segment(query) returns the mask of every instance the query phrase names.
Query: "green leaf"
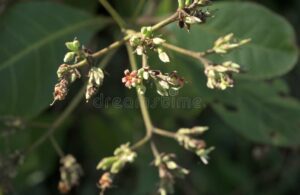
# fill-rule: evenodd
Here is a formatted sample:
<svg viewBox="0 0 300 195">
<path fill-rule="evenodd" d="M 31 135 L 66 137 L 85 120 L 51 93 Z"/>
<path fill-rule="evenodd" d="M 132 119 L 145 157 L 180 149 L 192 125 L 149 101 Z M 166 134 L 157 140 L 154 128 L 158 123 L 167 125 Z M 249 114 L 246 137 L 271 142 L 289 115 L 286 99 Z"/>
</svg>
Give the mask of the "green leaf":
<svg viewBox="0 0 300 195">
<path fill-rule="evenodd" d="M 267 79 L 283 75 L 293 68 L 297 60 L 297 50 L 295 44 L 295 36 L 293 30 L 285 20 L 262 7 L 258 5 L 250 3 L 217 3 L 214 7 L 220 11 L 215 13 L 216 17 L 210 20 L 205 24 L 193 27 L 189 34 L 182 30 L 172 29 L 175 34 L 176 39 L 172 41 L 182 47 L 199 51 L 203 51 L 211 47 L 217 38 L 232 32 L 240 39 L 251 38 L 251 43 L 226 55 L 220 57 L 212 56 L 213 61 L 220 62 L 231 60 L 239 63 L 246 72 L 236 80 L 236 87 L 225 91 L 211 90 L 206 87 L 206 78 L 203 73 L 203 69 L 198 61 L 179 57 L 174 62 L 175 67 L 169 67 L 178 71 L 189 81 L 186 87 L 198 89 L 196 95 L 200 96 L 204 102 L 209 103 L 222 119 L 233 129 L 247 138 L 253 141 L 283 146 L 290 146 L 299 145 L 300 141 L 297 138 L 300 134 L 298 130 L 300 123 L 299 115 L 300 113 L 300 102 L 286 95 L 282 96 L 282 94 L 288 94 L 288 89 L 282 82 L 268 83 L 249 80 L 250 79 Z"/>
<path fill-rule="evenodd" d="M 30 3 L 23 3 L 17 4 L 0 17 L 0 41 L 1 45 L 0 54 L 0 76 L 1 80 L 0 85 L 1 96 L 0 115 L 15 115 L 29 118 L 36 115 L 48 106 L 51 101 L 53 87 L 56 81 L 56 70 L 63 61 L 64 54 L 66 53 L 65 42 L 72 40 L 76 37 L 83 42 L 86 43 L 96 31 L 104 27 L 108 23 L 100 18 L 96 18 L 79 10 L 68 7 L 58 4 L 47 2 L 32 2 Z"/>
<path fill-rule="evenodd" d="M 251 79 L 267 79 L 282 75 L 291 70 L 295 65 L 297 61 L 298 55 L 295 38 L 295 33 L 291 26 L 286 20 L 267 9 L 257 4 L 250 3 L 230 2 L 224 2 L 222 3 L 216 3 L 212 6 L 212 10 L 216 9 L 215 16 L 206 23 L 198 26 L 193 26 L 190 33 L 180 29 L 176 25 L 172 30 L 175 34 L 174 38 L 172 42 L 177 44 L 182 47 L 198 51 L 203 51 L 212 47 L 215 40 L 219 37 L 230 33 L 234 33 L 236 38 L 240 39 L 244 39 L 248 38 L 252 39 L 251 43 L 239 48 L 227 55 L 221 57 L 213 55 L 212 59 L 218 62 L 230 60 L 240 64 L 247 73 L 240 77 Z"/>
<path fill-rule="evenodd" d="M 79 0 L 64 0 L 64 3 L 76 8 L 84 10 L 89 12 L 93 12 L 93 13 L 97 11 L 97 6 L 98 8 L 99 2 L 96 0 L 83 0 L 85 1 Z"/>
<path fill-rule="evenodd" d="M 194 97 L 201 97 L 202 102 L 210 105 L 223 120 L 234 130 L 246 138 L 256 142 L 278 145 L 279 146 L 292 146 L 299 145 L 300 142 L 297 136 L 300 136 L 299 126 L 300 124 L 300 102 L 297 100 L 289 96 L 289 89 L 285 82 L 279 80 L 269 81 L 237 80 L 234 87 L 225 91 L 213 90 L 206 87 L 206 78 L 200 67 L 190 66 L 190 64 L 183 64 L 180 58 L 173 64 L 174 66 L 168 68 L 176 69 L 188 82 L 182 90 L 190 90 Z"/>
<path fill-rule="evenodd" d="M 261 82 L 248 82 L 250 81 L 242 82 L 240 81 L 235 88 L 224 93 L 223 93 L 216 97 L 216 101 L 219 102 L 212 105 L 214 110 L 220 115 L 223 120 L 235 130 L 253 141 L 277 145 L 280 146 L 294 146 L 300 144 L 299 138 L 300 134 L 299 128 L 300 122 L 300 102 L 286 95 L 287 91 L 286 87 L 282 82 L 278 81 L 269 83 Z"/>
</svg>

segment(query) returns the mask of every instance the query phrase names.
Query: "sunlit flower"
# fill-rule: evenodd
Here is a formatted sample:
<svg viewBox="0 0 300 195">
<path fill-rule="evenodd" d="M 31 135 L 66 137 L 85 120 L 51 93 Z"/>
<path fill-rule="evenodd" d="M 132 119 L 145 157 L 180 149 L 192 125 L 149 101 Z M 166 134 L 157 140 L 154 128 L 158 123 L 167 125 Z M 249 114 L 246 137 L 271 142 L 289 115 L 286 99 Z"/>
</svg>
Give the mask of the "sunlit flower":
<svg viewBox="0 0 300 195">
<path fill-rule="evenodd" d="M 141 80 L 138 76 L 138 72 L 136 71 L 132 71 L 131 73 L 128 69 L 124 71 L 124 75 L 126 75 L 122 78 L 122 82 L 126 85 L 125 86 L 130 89 L 133 87 L 134 87 L 141 82 Z"/>
</svg>

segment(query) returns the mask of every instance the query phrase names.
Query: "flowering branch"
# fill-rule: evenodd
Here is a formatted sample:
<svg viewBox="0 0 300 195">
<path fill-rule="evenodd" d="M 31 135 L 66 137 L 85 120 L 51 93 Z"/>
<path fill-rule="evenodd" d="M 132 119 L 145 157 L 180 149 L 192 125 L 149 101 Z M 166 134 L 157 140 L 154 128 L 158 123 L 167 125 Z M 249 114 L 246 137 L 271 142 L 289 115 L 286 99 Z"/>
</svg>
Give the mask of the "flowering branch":
<svg viewBox="0 0 300 195">
<path fill-rule="evenodd" d="M 178 9 L 173 15 L 152 26 L 143 26 L 140 31 L 135 31 L 130 29 L 126 29 L 126 23 L 114 8 L 109 4 L 107 0 L 98 0 L 109 13 L 115 22 L 117 23 L 124 35 L 122 39 L 111 44 L 107 47 L 93 53 L 83 46 L 76 39 L 72 42 L 67 42 L 66 47 L 70 50 L 65 54 L 64 63 L 70 64 L 62 64 L 59 68 L 57 72 L 59 82 L 55 85 L 54 94 L 54 102 L 58 100 L 64 100 L 68 92 L 69 85 L 82 77 L 79 68 L 89 64 L 88 81 L 87 87 L 80 92 L 80 96 L 78 96 L 55 122 L 41 139 L 34 143 L 34 147 L 38 146 L 46 139 L 52 135 L 55 130 L 73 110 L 75 108 L 84 92 L 87 101 L 93 96 L 102 85 L 104 80 L 104 74 L 101 68 L 95 66 L 95 58 L 100 57 L 117 48 L 125 44 L 127 51 L 130 64 L 131 70 L 125 70 L 122 81 L 127 88 L 136 88 L 138 98 L 142 116 L 146 130 L 146 135 L 131 147 L 129 143 L 122 145 L 115 150 L 113 156 L 103 158 L 96 168 L 105 171 L 98 183 L 102 195 L 112 185 L 113 177 L 117 174 L 129 163 L 133 163 L 137 156 L 136 150 L 149 142 L 155 159 L 154 165 L 158 168 L 160 180 L 160 183 L 158 192 L 162 195 L 173 192 L 173 186 L 175 182 L 175 178 L 182 178 L 188 174 L 188 170 L 179 166 L 174 160 L 176 155 L 170 154 L 160 153 L 152 140 L 153 134 L 171 138 L 177 141 L 179 145 L 196 154 L 201 159 L 204 164 L 208 164 L 208 154 L 215 148 L 211 147 L 207 148 L 205 141 L 198 138 L 209 128 L 205 127 L 181 128 L 175 133 L 154 127 L 148 109 L 145 98 L 146 84 L 152 82 L 155 84 L 158 94 L 162 96 L 168 96 L 172 90 L 179 90 L 184 86 L 185 82 L 183 78 L 178 75 L 177 70 L 170 73 L 164 73 L 159 70 L 153 70 L 148 62 L 148 52 L 156 52 L 160 60 L 164 63 L 170 63 L 171 61 L 166 51 L 167 49 L 183 55 L 199 60 L 204 66 L 204 72 L 207 77 L 207 86 L 212 89 L 219 89 L 224 90 L 229 87 L 233 87 L 233 82 L 232 73 L 239 73 L 241 67 L 234 62 L 228 61 L 218 64 L 213 62 L 205 57 L 213 54 L 217 55 L 224 54 L 249 42 L 249 39 L 241 40 L 236 40 L 232 34 L 227 35 L 216 40 L 213 46 L 205 51 L 193 51 L 186 49 L 167 43 L 160 35 L 156 36 L 156 31 L 174 22 L 178 22 L 179 28 L 190 31 L 193 24 L 205 24 L 207 18 L 211 16 L 210 12 L 202 8 L 212 3 L 208 0 L 178 0 Z M 62 185 L 60 189 L 63 192 L 67 185 L 67 192 L 73 186 L 78 184 L 78 179 L 81 174 L 76 161 L 70 157 L 72 171 L 76 172 L 74 180 L 67 180 L 62 176 Z M 142 57 L 142 63 L 141 67 L 137 64 L 134 53 Z M 69 170 L 67 161 L 63 161 L 63 166 L 62 170 Z M 58 151 L 62 155 L 64 155 L 62 151 Z"/>
<path fill-rule="evenodd" d="M 82 87 L 77 94 L 73 99 L 69 105 L 67 107 L 62 114 L 61 113 L 48 129 L 45 133 L 44 135 L 43 135 L 26 150 L 25 151 L 24 153 L 25 155 L 29 153 L 40 146 L 42 144 L 55 133 L 55 132 L 63 123 L 70 115 L 75 109 L 77 107 L 81 100 L 84 95 L 85 91 L 85 87 Z M 105 68 L 112 58 L 116 51 L 115 49 L 114 51 L 112 51 L 104 58 L 103 59 L 99 65 L 99 67 L 104 68 Z"/>
</svg>

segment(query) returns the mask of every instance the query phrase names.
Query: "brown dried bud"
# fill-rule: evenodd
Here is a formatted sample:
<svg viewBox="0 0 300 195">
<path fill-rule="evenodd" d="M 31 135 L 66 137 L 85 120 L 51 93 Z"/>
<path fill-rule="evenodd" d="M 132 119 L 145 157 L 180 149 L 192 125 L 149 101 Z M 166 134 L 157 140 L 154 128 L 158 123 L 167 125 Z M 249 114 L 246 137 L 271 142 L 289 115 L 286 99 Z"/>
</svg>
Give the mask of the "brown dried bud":
<svg viewBox="0 0 300 195">
<path fill-rule="evenodd" d="M 88 77 L 89 76 L 88 84 L 86 90 L 86 95 L 85 93 L 86 99 L 87 103 L 93 95 L 95 95 L 98 89 L 103 83 L 104 78 L 104 74 L 102 70 L 102 69 L 94 67 L 90 69 L 89 73 Z"/>
<path fill-rule="evenodd" d="M 206 142 L 203 140 L 193 140 L 197 149 L 202 149 L 206 148 Z"/>
<path fill-rule="evenodd" d="M 112 181 L 112 176 L 109 172 L 105 172 L 101 177 L 98 183 L 99 187 L 103 190 L 105 190 L 111 187 L 112 185 L 113 179 Z"/>
<path fill-rule="evenodd" d="M 68 86 L 69 82 L 65 79 L 62 79 L 60 82 L 55 85 L 54 90 L 53 97 L 54 95 L 54 100 L 51 105 L 53 105 L 57 100 L 60 101 L 64 100 L 67 95 L 68 91 Z"/>
<path fill-rule="evenodd" d="M 72 83 L 76 80 L 82 77 L 81 76 L 81 75 L 79 71 L 75 68 L 71 68 L 71 66 L 67 64 L 64 64 L 60 65 L 60 66 L 57 71 L 57 75 L 59 80 L 65 79 L 69 81 L 71 83 Z"/>
<path fill-rule="evenodd" d="M 67 183 L 60 181 L 58 185 L 58 189 L 61 194 L 67 194 L 71 189 L 69 185 Z"/>
<path fill-rule="evenodd" d="M 96 94 L 97 90 L 96 86 L 95 88 L 92 84 L 90 85 L 88 85 L 86 91 L 85 98 L 86 96 L 86 102 L 89 102 L 90 98 L 94 95 Z"/>
<path fill-rule="evenodd" d="M 61 64 L 58 69 L 57 71 L 57 75 L 58 79 L 63 79 L 63 78 L 67 72 L 67 70 L 68 70 L 70 66 L 67 64 Z"/>
</svg>

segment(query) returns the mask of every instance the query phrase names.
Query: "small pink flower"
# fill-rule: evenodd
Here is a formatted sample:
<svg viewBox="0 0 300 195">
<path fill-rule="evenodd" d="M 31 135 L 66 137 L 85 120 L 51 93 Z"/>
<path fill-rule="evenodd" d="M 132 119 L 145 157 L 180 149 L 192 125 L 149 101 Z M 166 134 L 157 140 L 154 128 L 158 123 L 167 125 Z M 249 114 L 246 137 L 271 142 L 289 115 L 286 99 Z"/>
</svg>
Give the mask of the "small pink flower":
<svg viewBox="0 0 300 195">
<path fill-rule="evenodd" d="M 126 75 L 122 78 L 122 82 L 126 85 L 125 86 L 130 89 L 131 87 L 135 87 L 137 83 L 138 84 L 140 81 L 140 79 L 137 74 L 137 71 L 132 71 L 131 73 L 128 69 L 124 71 L 124 75 Z"/>
</svg>

